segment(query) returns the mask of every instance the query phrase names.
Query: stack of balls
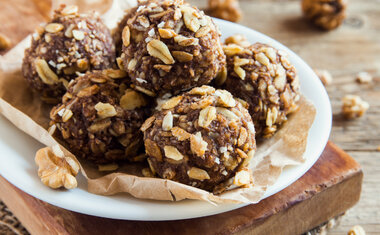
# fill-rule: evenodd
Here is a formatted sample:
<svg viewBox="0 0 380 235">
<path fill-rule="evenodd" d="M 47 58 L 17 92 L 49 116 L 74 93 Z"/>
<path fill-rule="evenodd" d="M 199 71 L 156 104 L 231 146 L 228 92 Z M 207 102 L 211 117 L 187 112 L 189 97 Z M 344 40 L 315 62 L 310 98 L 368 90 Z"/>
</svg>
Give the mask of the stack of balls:
<svg viewBox="0 0 380 235">
<path fill-rule="evenodd" d="M 241 36 L 232 36 L 222 45 L 218 28 L 210 17 L 181 0 L 157 0 L 153 1 L 140 1 L 136 7 L 129 10 L 111 35 L 108 29 L 96 15 L 79 15 L 76 7 L 62 7 L 56 11 L 52 20 L 34 34 L 31 47 L 26 50 L 23 65 L 23 73 L 31 88 L 39 93 L 43 101 L 55 104 L 50 113 L 51 123 L 50 131 L 76 155 L 100 164 L 124 161 L 134 161 L 136 155 L 144 151 L 151 174 L 219 194 L 232 185 L 248 187 L 253 183 L 248 167 L 256 149 L 256 140 L 272 136 L 286 119 L 288 114 L 296 110 L 299 97 L 299 86 L 297 74 L 284 53 L 264 44 L 251 44 Z"/>
</svg>

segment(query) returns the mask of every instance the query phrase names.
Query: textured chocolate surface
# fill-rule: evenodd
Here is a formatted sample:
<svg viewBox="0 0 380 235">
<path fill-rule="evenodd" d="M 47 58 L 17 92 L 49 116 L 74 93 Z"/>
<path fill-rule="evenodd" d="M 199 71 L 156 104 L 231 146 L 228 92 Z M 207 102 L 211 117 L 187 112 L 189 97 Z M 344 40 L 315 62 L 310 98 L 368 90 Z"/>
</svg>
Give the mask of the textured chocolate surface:
<svg viewBox="0 0 380 235">
<path fill-rule="evenodd" d="M 241 98 L 249 104 L 249 110 L 256 129 L 257 137 L 269 137 L 273 135 L 281 124 L 287 120 L 287 115 L 295 111 L 298 107 L 296 102 L 299 98 L 299 80 L 295 69 L 288 59 L 285 53 L 265 44 L 258 43 L 248 46 L 242 46 L 247 44 L 240 38 L 233 40 L 230 38 L 224 48 L 227 58 L 227 76 L 222 87 L 230 92 L 235 96 Z"/>
<path fill-rule="evenodd" d="M 141 148 L 142 144 L 142 135 L 139 129 L 141 125 L 149 114 L 148 101 L 144 95 L 128 88 L 128 85 L 124 83 L 122 78 L 115 78 L 115 74 L 124 72 L 117 70 L 106 70 L 104 71 L 96 71 L 77 78 L 69 84 L 68 92 L 63 97 L 61 103 L 54 107 L 51 111 L 50 116 L 52 120 L 50 131 L 53 132 L 56 128 L 56 134 L 68 144 L 71 151 L 77 155 L 94 161 L 98 163 L 104 163 L 127 159 L 135 156 Z"/>
<path fill-rule="evenodd" d="M 160 96 L 167 93 L 176 94 L 194 87 L 208 84 L 216 75 L 225 64 L 225 56 L 222 49 L 219 37 L 220 33 L 210 17 L 204 15 L 204 13 L 180 0 L 168 0 L 166 1 L 151 1 L 142 3 L 131 13 L 127 14 L 126 18 L 119 23 L 119 29 L 115 32 L 121 33 L 121 37 L 123 44 L 121 57 L 123 61 L 124 68 L 128 73 L 131 78 L 133 88 L 151 96 Z"/>
<path fill-rule="evenodd" d="M 173 180 L 207 190 L 217 192 L 221 191 L 234 180 L 239 181 L 235 176 L 236 172 L 243 171 L 254 154 L 256 148 L 255 141 L 255 131 L 248 111 L 225 90 L 216 90 L 209 86 L 204 86 L 193 89 L 182 95 L 174 97 L 162 104 L 157 112 L 143 124 L 142 129 L 144 133 L 144 141 L 149 164 L 153 173 L 157 173 L 160 177 Z M 248 174 L 245 182 L 249 185 L 250 181 Z"/>
<path fill-rule="evenodd" d="M 103 69 L 112 67 L 115 59 L 115 51 L 112 38 L 109 31 L 97 15 L 78 15 L 76 7 L 67 7 L 61 6 L 55 13 L 52 20 L 44 26 L 38 27 L 32 38 L 31 48 L 26 49 L 22 67 L 22 71 L 25 78 L 32 88 L 40 93 L 44 101 L 51 103 L 56 103 L 66 91 L 68 83 L 80 73 L 95 69 Z"/>
</svg>

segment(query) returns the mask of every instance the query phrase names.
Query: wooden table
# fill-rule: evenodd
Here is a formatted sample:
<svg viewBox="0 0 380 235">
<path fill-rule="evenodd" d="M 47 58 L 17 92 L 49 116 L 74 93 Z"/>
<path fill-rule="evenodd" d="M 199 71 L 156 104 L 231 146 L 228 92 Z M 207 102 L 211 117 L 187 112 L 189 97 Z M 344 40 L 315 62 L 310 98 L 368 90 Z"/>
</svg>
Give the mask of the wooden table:
<svg viewBox="0 0 380 235">
<path fill-rule="evenodd" d="M 292 49 L 304 59 L 314 68 L 326 69 L 330 71 L 334 77 L 334 83 L 327 88 L 332 103 L 334 115 L 332 134 L 330 139 L 356 159 L 362 165 L 364 172 L 364 179 L 363 190 L 360 202 L 344 217 L 340 225 L 328 234 L 346 234 L 350 227 L 357 224 L 362 225 L 368 234 L 379 234 L 380 228 L 380 187 L 378 183 L 380 176 L 380 153 L 376 150 L 380 144 L 380 105 L 377 101 L 380 97 L 380 5 L 378 1 L 365 0 L 349 0 L 348 13 L 348 18 L 342 27 L 332 32 L 323 32 L 314 28 L 302 19 L 299 1 L 291 0 L 242 0 L 241 4 L 244 14 L 242 24 L 257 30 L 272 37 Z M 27 35 L 36 25 L 47 17 L 48 0 L 41 1 L 35 0 L 0 0 L 1 11 L 0 18 L 0 32 L 10 37 L 15 44 Z M 345 121 L 340 114 L 341 98 L 346 94 L 358 94 L 372 106 L 364 117 L 354 121 Z M 360 85 L 355 82 L 355 75 L 362 71 L 367 71 L 375 76 L 373 83 L 368 85 Z M 20 14 L 27 11 L 31 7 L 41 14 L 28 16 L 28 24 L 23 24 Z M 191 2 L 201 7 L 206 5 L 204 0 L 191 0 Z M 20 29 L 9 31 L 15 24 Z M 10 18 L 11 12 L 16 13 Z"/>
</svg>

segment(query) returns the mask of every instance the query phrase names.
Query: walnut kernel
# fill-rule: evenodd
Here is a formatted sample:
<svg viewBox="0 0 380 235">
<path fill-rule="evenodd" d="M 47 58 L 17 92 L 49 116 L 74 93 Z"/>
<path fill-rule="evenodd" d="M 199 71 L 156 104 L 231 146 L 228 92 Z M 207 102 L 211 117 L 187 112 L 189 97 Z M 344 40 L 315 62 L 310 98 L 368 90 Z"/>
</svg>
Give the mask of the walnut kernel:
<svg viewBox="0 0 380 235">
<path fill-rule="evenodd" d="M 47 147 L 39 150 L 36 154 L 35 161 L 39 168 L 38 170 L 38 174 L 44 184 L 54 189 L 64 187 L 67 189 L 72 189 L 77 187 L 77 181 L 75 177 L 78 173 L 80 168 L 79 164 L 73 159 L 70 157 L 64 156 L 64 154 L 58 145 L 51 148 Z"/>
<path fill-rule="evenodd" d="M 369 104 L 356 95 L 347 95 L 343 97 L 342 102 L 343 100 L 342 112 L 345 118 L 350 119 L 361 117 L 368 109 L 369 108 Z"/>
<path fill-rule="evenodd" d="M 347 4 L 345 0 L 302 0 L 302 9 L 305 16 L 308 19 L 314 24 L 319 27 L 326 30 L 331 30 L 336 28 L 342 24 L 346 16 L 346 6 Z"/>
<path fill-rule="evenodd" d="M 354 226 L 349 230 L 347 234 L 350 235 L 364 235 L 366 234 L 364 229 L 360 225 L 356 225 Z"/>
<path fill-rule="evenodd" d="M 208 2 L 208 6 L 207 13 L 212 16 L 226 20 L 234 22 L 238 22 L 241 18 L 242 13 L 239 4 L 240 3 L 236 0 L 209 0 Z"/>
</svg>

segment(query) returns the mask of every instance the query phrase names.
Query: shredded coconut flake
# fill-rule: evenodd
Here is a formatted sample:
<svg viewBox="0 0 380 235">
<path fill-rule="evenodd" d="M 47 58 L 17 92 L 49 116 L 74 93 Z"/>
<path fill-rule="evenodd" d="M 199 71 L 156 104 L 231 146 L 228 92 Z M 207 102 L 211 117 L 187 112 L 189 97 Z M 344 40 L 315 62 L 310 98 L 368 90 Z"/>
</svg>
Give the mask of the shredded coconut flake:
<svg viewBox="0 0 380 235">
<path fill-rule="evenodd" d="M 223 153 L 227 151 L 227 147 L 220 147 L 219 150 L 220 153 Z"/>
<path fill-rule="evenodd" d="M 147 83 L 147 81 L 141 78 L 136 78 L 136 80 L 140 83 Z"/>
<path fill-rule="evenodd" d="M 146 6 L 139 6 L 137 10 L 137 12 L 138 12 L 142 11 L 145 7 Z"/>
<path fill-rule="evenodd" d="M 65 112 L 66 109 L 64 108 L 60 110 L 57 112 L 58 115 L 62 117 L 64 112 Z"/>
<path fill-rule="evenodd" d="M 77 71 L 78 72 L 75 72 L 76 75 L 81 77 L 85 75 L 84 73 L 81 73 Z"/>
<path fill-rule="evenodd" d="M 57 64 L 57 69 L 60 70 L 61 70 L 61 69 L 66 67 L 66 64 L 62 63 L 58 63 L 60 64 Z"/>
<path fill-rule="evenodd" d="M 155 32 L 153 28 L 148 32 L 149 37 L 150 35 L 152 38 L 155 34 Z"/>
<path fill-rule="evenodd" d="M 165 22 L 163 21 L 156 26 L 159 28 L 163 28 L 165 24 Z"/>
<path fill-rule="evenodd" d="M 50 60 L 48 63 L 53 67 L 56 67 L 56 63 L 54 61 Z"/>
</svg>

